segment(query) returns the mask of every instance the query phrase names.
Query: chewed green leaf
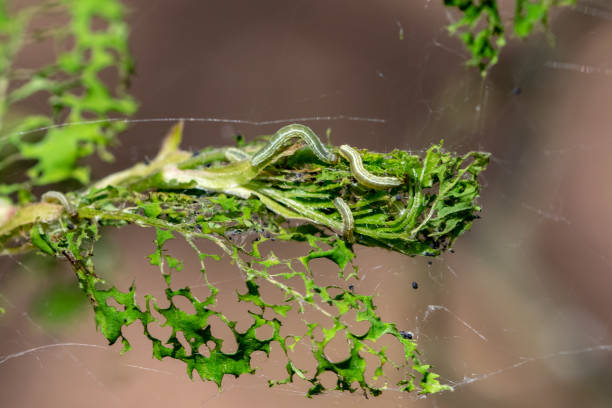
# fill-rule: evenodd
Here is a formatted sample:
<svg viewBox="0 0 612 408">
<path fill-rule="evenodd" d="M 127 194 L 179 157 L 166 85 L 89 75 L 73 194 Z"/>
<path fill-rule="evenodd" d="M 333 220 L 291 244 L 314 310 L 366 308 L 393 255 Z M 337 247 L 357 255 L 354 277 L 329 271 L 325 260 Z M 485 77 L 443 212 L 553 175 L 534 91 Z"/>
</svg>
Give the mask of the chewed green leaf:
<svg viewBox="0 0 612 408">
<path fill-rule="evenodd" d="M 184 263 L 178 259 L 168 255 L 165 255 L 166 262 L 168 263 L 169 268 L 174 269 L 178 272 L 180 272 L 183 268 Z"/>
<path fill-rule="evenodd" d="M 3 129 L 0 138 L 0 149 L 7 145 L 19 152 L 19 160 L 36 160 L 27 173 L 28 180 L 20 179 L 18 185 L 28 189 L 33 185 L 43 185 L 74 179 L 83 184 L 88 183 L 90 175 L 89 168 L 79 163 L 79 159 L 97 152 L 104 161 L 113 158 L 105 148 L 113 142 L 117 133 L 125 128 L 124 124 L 114 121 L 103 121 L 113 115 L 120 114 L 129 115 L 135 112 L 136 103 L 125 91 L 124 85 L 132 71 L 132 62 L 129 55 L 127 37 L 128 32 L 123 13 L 123 5 L 117 0 L 62 0 L 54 5 L 55 12 L 66 17 L 63 21 L 62 34 L 50 39 L 58 42 L 56 61 L 48 61 L 47 66 L 36 68 L 25 82 L 20 80 L 13 85 L 13 71 L 20 68 L 12 66 L 11 59 L 30 43 L 22 40 L 29 35 L 29 23 L 35 14 L 28 8 L 14 8 L 8 16 L 7 23 L 0 25 L 3 40 L 0 46 L 0 77 L 11 83 L 10 91 L 0 102 L 0 116 L 9 111 L 14 104 L 44 95 L 49 101 L 49 110 L 46 115 L 33 115 L 20 119 L 20 124 L 12 128 Z M 119 85 L 113 89 L 100 78 L 101 71 L 114 67 L 119 74 Z M 76 125 L 63 126 L 59 118 Z M 48 27 L 45 32 L 54 33 L 56 27 Z M 38 32 L 37 36 L 52 36 Z M 1 166 L 6 158 L 0 158 Z M 98 28 L 98 22 L 105 24 Z"/>
<path fill-rule="evenodd" d="M 30 237 L 32 244 L 42 251 L 42 252 L 46 253 L 50 255 L 55 255 L 55 251 L 54 247 L 49 238 L 43 231 L 42 233 L 42 228 L 38 225 L 33 225 L 30 231 Z"/>
<path fill-rule="evenodd" d="M 546 27 L 548 22 L 548 13 L 552 7 L 563 6 L 567 6 L 575 4 L 576 0 L 542 0 L 538 1 L 528 0 L 516 0 L 516 4 L 514 22 L 514 32 L 518 37 L 523 38 L 529 35 L 533 30 L 536 25 L 540 24 L 544 27 Z"/>
<path fill-rule="evenodd" d="M 471 56 L 467 64 L 478 68 L 483 75 L 498 62 L 501 49 L 506 45 L 505 31 L 497 0 L 443 0 L 446 7 L 457 9 L 461 16 L 459 20 L 451 24 L 448 29 L 451 34 L 458 33 L 461 40 Z M 566 6 L 575 4 L 575 0 L 515 0 L 515 12 L 513 24 L 514 33 L 520 38 L 524 38 L 530 34 L 538 23 L 546 27 L 549 10 L 553 7 L 560 6 Z"/>
<path fill-rule="evenodd" d="M 400 373 L 395 385 L 405 392 L 435 393 L 448 389 L 428 365 L 421 362 L 415 342 L 377 312 L 374 296 L 356 293 L 346 280 L 360 277 L 355 262 L 355 245 L 375 246 L 409 255 L 437 256 L 470 227 L 480 209 L 477 200 L 481 188 L 477 178 L 489 162 L 487 153 L 473 152 L 460 156 L 444 151 L 439 144 L 428 148 L 423 158 L 398 149 L 387 154 L 351 149 L 353 162 L 337 160 L 322 164 L 319 159 L 300 150 L 295 156 L 281 155 L 260 171 L 249 170 L 252 178 L 245 180 L 242 173 L 232 180 L 233 167 L 217 149 L 208 157 L 205 149 L 199 155 L 200 165 L 177 150 L 179 145 L 164 144 L 164 158 L 189 161 L 189 174 L 205 177 L 208 173 L 228 181 L 228 188 L 218 192 L 218 184 L 210 191 L 187 178 L 182 185 L 165 183 L 158 173 L 144 171 L 141 164 L 109 178 L 114 183 L 82 192 L 73 200 L 76 208 L 72 216 L 61 208 L 42 224 L 35 204 L 19 225 L 30 229 L 29 241 L 48 254 L 64 256 L 70 262 L 95 312 L 97 326 L 111 344 L 121 341 L 126 352 L 131 347 L 124 328 L 139 321 L 157 359 L 169 358 L 184 362 L 188 376 L 195 374 L 220 386 L 227 375 L 236 377 L 257 372 L 251 361 L 255 352 L 271 353 L 271 342 L 279 345 L 286 361 L 287 377 L 270 380 L 270 385 L 287 384 L 298 379 L 309 383 L 308 397 L 333 389 L 379 396 L 387 386 L 374 385 L 392 369 Z M 154 252 L 148 256 L 149 262 L 159 267 L 166 285 L 164 306 L 148 294 L 138 301 L 134 284 L 126 291 L 105 285 L 93 272 L 93 246 L 99 237 L 99 226 L 120 228 L 130 223 L 155 229 Z M 223 314 L 217 298 L 220 290 L 209 278 L 208 269 L 222 259 L 227 257 L 244 278 L 245 289 L 235 289 L 236 300 L 247 305 L 249 319 L 239 323 Z M 195 253 L 205 297 L 197 298 L 192 287 L 177 288 L 171 277 L 190 263 L 171 254 L 165 246 L 174 238 L 182 238 Z M 365 170 L 400 180 L 382 188 L 370 188 L 357 180 L 353 166 L 357 154 Z M 319 259 L 327 259 L 339 270 L 336 284 L 321 285 L 312 269 Z M 324 350 L 332 340 L 345 343 L 350 353 L 341 361 L 331 361 Z M 272 252 L 271 242 L 275 249 L 287 242 L 299 242 L 304 254 L 285 259 Z M 307 345 L 316 365 L 308 371 L 294 359 L 298 344 Z M 386 341 L 398 342 L 404 355 L 392 361 Z M 356 334 L 351 329 L 351 323 L 368 322 L 367 331 Z M 157 336 L 151 325 L 170 328 L 170 335 Z M 213 334 L 212 323 L 225 326 L 226 337 Z M 343 232 L 347 220 L 355 220 L 350 240 Z M 322 380 L 327 373 L 335 376 L 335 384 L 324 386 Z M 201 250 L 204 241 L 216 246 L 220 253 Z M 287 320 L 304 323 L 301 329 L 287 329 Z M 222 345 L 230 340 L 237 348 L 228 353 Z M 4 242 L 22 237 L 9 231 Z M 238 170 L 248 168 L 248 162 L 241 161 Z M 277 291 L 276 301 L 269 298 L 271 291 Z M 187 300 L 189 311 L 179 307 Z M 246 144 L 245 149 L 256 150 L 256 146 Z M 313 320 L 307 310 L 319 316 Z M 269 334 L 261 336 L 264 326 Z M 335 204 L 342 199 L 341 209 Z"/>
<path fill-rule="evenodd" d="M 307 265 L 310 260 L 320 258 L 326 258 L 334 262 L 339 268 L 340 272 L 344 271 L 349 262 L 351 262 L 355 256 L 352 250 L 346 244 L 344 240 L 337 239 L 331 243 L 332 247 L 331 249 L 326 250 L 318 248 L 317 250 L 312 251 L 306 256 L 300 258 L 304 265 Z M 315 243 L 317 241 L 311 241 L 311 245 Z"/>
<path fill-rule="evenodd" d="M 167 241 L 174 238 L 173 234 L 171 231 L 167 230 L 163 230 L 158 228 L 156 231 L 157 234 L 156 239 L 156 244 L 159 250 L 160 250 Z"/>
<path fill-rule="evenodd" d="M 284 356 L 287 377 L 269 381 L 274 386 L 299 380 L 308 383 L 308 398 L 332 389 L 378 396 L 393 382 L 400 390 L 433 393 L 449 389 L 420 357 L 415 342 L 377 312 L 374 296 L 358 293 L 345 281 L 359 277 L 354 248 L 360 245 L 380 248 L 411 256 L 438 256 L 478 219 L 479 176 L 488 164 L 489 154 L 475 151 L 461 156 L 442 150 L 442 144 L 430 146 L 423 157 L 398 149 L 386 154 L 326 143 L 304 124 L 288 124 L 269 137 L 250 142 L 241 136 L 235 139 L 240 149 L 204 148 L 195 152 L 181 150 L 182 122 L 172 128 L 155 159 L 115 173 L 79 191 L 46 192 L 38 203 L 32 187 L 58 183 L 58 189 L 69 188 L 68 179 L 89 185 L 91 171 L 83 159 L 97 152 L 101 160 L 113 159 L 107 149 L 125 127 L 120 118 L 133 113 L 137 104 L 124 90 L 133 68 L 128 48 L 128 27 L 120 0 L 60 0 L 49 5 L 62 16 L 61 33 L 47 39 L 58 40 L 57 53 L 47 66 L 36 68 L 17 84 L 13 59 L 28 46 L 32 10 L 15 8 L 9 13 L 4 0 L 0 0 L 0 89 L 0 152 L 0 171 L 11 167 L 14 161 L 31 165 L 26 172 L 0 184 L 0 203 L 0 251 L 10 253 L 34 249 L 54 257 L 63 257 L 72 266 L 80 286 L 95 313 L 96 326 L 111 345 L 121 341 L 124 353 L 131 348 L 125 328 L 137 322 L 157 359 L 172 359 L 185 364 L 187 374 L 221 386 L 225 377 L 257 373 L 252 354 L 260 352 L 269 357 L 273 342 Z M 149 263 L 159 267 L 166 285 L 162 303 L 150 295 L 137 296 L 135 283 L 125 289 L 107 283 L 94 272 L 94 248 L 102 231 L 134 224 L 155 231 L 154 252 L 147 256 Z M 473 57 L 470 62 L 484 72 L 497 62 L 499 51 L 505 45 L 504 28 L 496 0 L 445 0 L 445 5 L 458 9 L 462 17 L 448 29 L 459 35 Z M 572 4 L 572 0 L 517 0 L 514 31 L 521 38 L 546 21 L 552 5 Z M 238 284 L 228 292 L 249 309 L 239 323 L 224 314 L 226 297 L 218 296 L 222 287 L 209 278 L 208 270 L 220 260 L 229 260 L 241 275 L 221 282 Z M 56 286 L 41 306 L 49 316 L 67 316 L 83 298 Z M 49 99 L 49 111 L 19 119 L 19 125 L 7 124 L 2 116 L 14 106 L 42 96 Z M 180 288 L 171 279 L 194 261 L 198 262 L 199 284 Z M 322 285 L 313 269 L 324 258 L 339 272 L 335 283 Z M 333 341 L 343 342 L 350 352 L 342 361 L 331 361 L 324 349 Z M 194 251 L 190 261 L 169 253 L 168 242 L 176 238 Z M 298 243 L 301 253 L 287 259 L 272 251 L 289 242 Z M 294 352 L 310 352 L 314 367 L 304 368 Z M 387 350 L 387 342 L 394 342 L 405 351 L 395 358 Z M 367 330 L 356 335 L 351 329 L 354 322 L 368 322 Z M 62 206 L 43 202 L 49 194 L 63 198 Z M 119 74 L 113 87 L 103 80 L 109 71 Z M 212 325 L 222 325 L 227 335 L 218 336 Z M 336 381 L 324 386 L 322 378 L 331 374 Z M 155 325 L 169 329 L 164 336 L 156 334 Z M 226 352 L 227 341 L 237 345 L 235 351 Z M 395 381 L 385 377 L 388 370 L 394 370 Z"/>
</svg>

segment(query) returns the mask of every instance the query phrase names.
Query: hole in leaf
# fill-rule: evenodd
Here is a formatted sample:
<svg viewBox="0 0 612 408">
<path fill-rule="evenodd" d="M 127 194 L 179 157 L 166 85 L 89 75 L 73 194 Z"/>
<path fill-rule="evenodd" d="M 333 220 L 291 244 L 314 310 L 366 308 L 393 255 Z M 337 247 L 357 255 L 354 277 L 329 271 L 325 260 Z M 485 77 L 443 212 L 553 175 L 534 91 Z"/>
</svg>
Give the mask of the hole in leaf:
<svg viewBox="0 0 612 408">
<path fill-rule="evenodd" d="M 319 342 L 323 341 L 324 337 L 322 330 L 320 326 L 318 326 L 314 328 L 312 332 L 312 338 L 315 340 L 313 341 Z"/>
<path fill-rule="evenodd" d="M 350 347 L 347 340 L 345 331 L 341 330 L 336 333 L 332 340 L 327 343 L 324 349 L 325 356 L 331 361 L 335 363 L 341 362 L 345 360 L 350 357 Z"/>
<path fill-rule="evenodd" d="M 98 16 L 92 16 L 90 20 L 90 25 L 89 29 L 93 32 L 98 31 L 107 31 L 109 27 L 109 23 L 108 20 Z"/>
<path fill-rule="evenodd" d="M 327 389 L 335 389 L 337 385 L 337 380 L 338 378 L 336 374 L 330 371 L 325 371 L 318 376 L 318 378 L 322 385 Z"/>
<path fill-rule="evenodd" d="M 265 325 L 259 327 L 255 330 L 255 334 L 256 338 L 263 341 L 263 340 L 267 340 L 271 338 L 272 337 L 274 332 L 273 328 L 269 325 L 265 324 Z"/>
<path fill-rule="evenodd" d="M 210 358 L 210 351 L 209 347 L 205 344 L 202 344 L 198 349 L 198 353 L 203 356 L 208 358 L 209 356 Z M 209 343 L 213 343 L 211 342 L 209 341 Z"/>
<path fill-rule="evenodd" d="M 366 320 L 356 321 L 356 310 L 351 309 L 341 317 L 341 321 L 346 325 L 350 333 L 356 336 L 362 336 L 366 334 L 369 330 L 372 324 Z"/>
<path fill-rule="evenodd" d="M 268 358 L 265 352 L 260 350 L 256 350 L 258 351 L 254 351 L 251 355 L 250 366 L 253 369 L 258 370 L 258 372 L 260 372 L 262 367 L 268 360 Z"/>
<path fill-rule="evenodd" d="M 162 326 L 162 324 L 166 322 L 166 318 L 161 315 L 156 309 L 152 309 L 151 314 L 157 321 L 152 322 L 147 325 L 147 328 L 151 336 L 162 341 L 164 344 L 171 335 L 172 331 L 171 327 L 167 326 Z"/>
<path fill-rule="evenodd" d="M 334 298 L 338 295 L 342 294 L 344 291 L 342 288 L 330 287 L 326 289 L 328 294 L 331 298 Z"/>
<path fill-rule="evenodd" d="M 250 314 L 246 313 L 244 313 L 242 318 L 237 321 L 235 328 L 239 333 L 243 333 L 247 331 L 254 323 L 254 319 Z"/>
<path fill-rule="evenodd" d="M 375 379 L 374 378 L 377 373 L 377 369 L 380 365 L 380 361 L 379 357 L 362 349 L 359 354 L 366 362 L 364 374 L 365 381 L 371 386 L 377 388 L 383 387 L 388 378 L 394 378 L 395 382 L 399 381 L 397 370 L 394 369 L 395 373 L 386 373 L 384 368 L 393 369 L 392 365 L 388 363 L 383 366 L 383 373 Z M 375 349 L 379 349 L 379 347 L 372 347 L 375 345 L 367 340 L 367 345 Z M 395 374 L 394 377 L 389 377 L 385 378 L 385 374 Z"/>
<path fill-rule="evenodd" d="M 293 350 L 288 352 L 289 357 L 295 365 L 301 370 L 308 373 L 310 375 L 314 375 L 315 370 L 317 366 L 317 362 L 311 351 L 311 344 L 309 339 L 303 338 L 294 346 Z"/>
<path fill-rule="evenodd" d="M 194 306 L 191 302 L 190 300 L 183 296 L 177 295 L 179 296 L 176 296 L 172 297 L 172 303 L 179 309 L 190 315 L 195 315 L 196 311 Z"/>
<path fill-rule="evenodd" d="M 114 308 L 119 311 L 125 311 L 125 306 L 117 302 L 117 300 L 113 297 L 108 297 L 106 300 L 106 304 L 109 306 Z"/>
<path fill-rule="evenodd" d="M 185 337 L 183 332 L 178 332 L 176 335 L 177 339 L 179 342 L 183 347 L 184 348 L 187 355 L 192 355 L 191 345 L 189 343 Z"/>
<path fill-rule="evenodd" d="M 234 334 L 228 326 L 219 317 L 215 316 L 211 316 L 208 320 L 210 325 L 213 336 L 217 338 L 222 339 L 221 352 L 228 354 L 232 354 L 237 351 L 238 347 Z"/>
</svg>

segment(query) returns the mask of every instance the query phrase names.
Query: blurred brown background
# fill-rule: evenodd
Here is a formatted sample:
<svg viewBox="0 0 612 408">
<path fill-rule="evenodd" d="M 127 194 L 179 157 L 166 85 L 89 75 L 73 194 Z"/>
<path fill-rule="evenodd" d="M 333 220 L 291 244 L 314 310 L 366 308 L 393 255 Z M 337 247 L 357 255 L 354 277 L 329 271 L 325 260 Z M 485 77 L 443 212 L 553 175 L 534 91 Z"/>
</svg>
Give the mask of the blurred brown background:
<svg viewBox="0 0 612 408">
<path fill-rule="evenodd" d="M 304 387 L 299 385 L 267 389 L 266 378 L 282 378 L 281 353 L 255 361 L 265 375 L 225 378 L 222 393 L 212 384 L 188 380 L 183 363 L 154 360 L 138 326 L 127 331 L 135 349 L 120 356 L 120 346 L 107 347 L 87 308 L 66 326 L 51 325 L 33 312 L 34 300 L 43 286 L 57 280 L 74 280 L 67 267 L 45 276 L 43 264 L 15 259 L 0 259 L 0 303 L 8 312 L 0 321 L 0 405 L 8 407 L 57 406 L 165 406 L 214 407 L 314 406 L 533 407 L 612 407 L 612 240 L 608 232 L 612 230 L 612 137 L 612 9 L 608 2 L 579 0 L 578 7 L 555 12 L 549 21 L 554 40 L 541 31 L 525 41 L 511 40 L 488 79 L 463 65 L 468 57 L 457 39 L 449 37 L 444 27 L 454 15 L 443 8 L 440 0 L 398 1 L 171 1 L 129 0 L 132 47 L 137 66 L 131 90 L 141 104 L 137 118 L 225 118 L 258 121 L 308 117 L 345 116 L 382 119 L 385 123 L 342 119 L 302 121 L 321 134 L 330 127 L 332 141 L 383 151 L 398 148 L 420 151 L 443 138 L 447 149 L 461 153 L 477 149 L 492 152 L 492 161 L 483 178 L 483 217 L 455 245 L 456 254 L 447 253 L 430 266 L 425 261 L 370 248 L 359 248 L 357 262 L 364 279 L 354 285 L 359 293 L 378 294 L 377 304 L 384 318 L 415 332 L 423 357 L 456 391 L 423 398 L 391 390 L 374 399 L 334 392 L 309 400 L 303 397 Z M 159 273 L 143 258 L 153 250 L 153 232 L 135 227 L 112 232 L 98 263 L 99 271 L 125 289 L 135 280 L 139 292 L 163 296 Z M 147 122 L 132 125 L 116 150 L 117 162 L 95 167 L 98 176 L 152 156 L 170 123 Z M 230 143 L 237 132 L 249 137 L 274 131 L 281 126 L 187 122 L 184 145 L 191 148 Z M 211 277 L 226 294 L 229 314 L 234 289 L 244 290 L 236 270 L 220 266 Z M 176 282 L 191 285 L 202 283 L 193 261 Z M 2 356 L 56 343 L 76 343 L 66 347 L 52 346 L 4 361 Z M 168 247 L 177 255 L 190 253 L 177 241 Z M 22 56 L 25 62 L 42 58 L 38 52 Z M 506 1 L 504 15 L 510 19 L 513 2 Z M 320 276 L 334 273 L 321 264 Z M 421 285 L 416 291 L 409 287 L 413 279 Z"/>
</svg>

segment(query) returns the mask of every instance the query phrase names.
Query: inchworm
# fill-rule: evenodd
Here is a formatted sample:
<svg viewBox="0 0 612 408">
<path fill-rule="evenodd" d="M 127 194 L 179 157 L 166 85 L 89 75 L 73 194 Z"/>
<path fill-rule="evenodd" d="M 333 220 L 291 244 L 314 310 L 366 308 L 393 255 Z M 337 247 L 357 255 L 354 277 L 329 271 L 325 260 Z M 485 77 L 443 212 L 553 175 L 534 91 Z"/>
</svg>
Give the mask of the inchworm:
<svg viewBox="0 0 612 408">
<path fill-rule="evenodd" d="M 231 147 L 226 149 L 224 153 L 227 160 L 231 162 L 236 162 L 241 161 L 248 160 L 252 157 L 249 154 L 241 150 L 236 148 Z"/>
<path fill-rule="evenodd" d="M 350 243 L 354 242 L 353 232 L 354 230 L 354 219 L 351 211 L 349 207 L 343 199 L 338 197 L 333 200 L 333 202 L 341 216 L 343 224 L 342 231 L 343 238 Z"/>
<path fill-rule="evenodd" d="M 363 165 L 362 159 L 358 152 L 348 145 L 342 145 L 339 149 L 340 154 L 349 161 L 352 174 L 359 183 L 367 187 L 374 189 L 384 189 L 398 186 L 402 184 L 401 180 L 395 177 L 377 176 L 372 174 L 365 169 Z"/>
<path fill-rule="evenodd" d="M 49 191 L 42 194 L 41 201 L 45 202 L 58 201 L 64 208 L 69 215 L 74 216 L 77 214 L 76 210 L 72 204 L 68 200 L 65 195 L 59 192 L 55 191 Z"/>
<path fill-rule="evenodd" d="M 306 126 L 298 124 L 292 124 L 281 128 L 275 134 L 266 146 L 261 149 L 252 156 L 251 161 L 252 165 L 258 167 L 275 156 L 279 150 L 289 144 L 291 140 L 296 137 L 302 139 L 319 159 L 327 163 L 336 163 L 337 157 L 334 153 L 329 151 L 322 143 L 318 137 L 311 129 Z"/>
</svg>

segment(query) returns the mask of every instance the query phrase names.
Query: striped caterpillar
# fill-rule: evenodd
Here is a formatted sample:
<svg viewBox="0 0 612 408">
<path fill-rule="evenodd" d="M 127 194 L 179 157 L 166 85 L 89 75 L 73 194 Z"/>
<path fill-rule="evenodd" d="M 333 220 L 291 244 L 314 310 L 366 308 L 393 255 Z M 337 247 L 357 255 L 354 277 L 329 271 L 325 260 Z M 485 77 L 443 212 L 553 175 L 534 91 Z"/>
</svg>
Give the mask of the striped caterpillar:
<svg viewBox="0 0 612 408">
<path fill-rule="evenodd" d="M 237 162 L 251 159 L 251 156 L 247 153 L 242 150 L 238 149 L 239 148 L 230 147 L 225 150 L 224 154 L 226 159 L 231 162 Z"/>
<path fill-rule="evenodd" d="M 50 202 L 55 201 L 59 202 L 70 216 L 76 216 L 77 212 L 73 205 L 69 202 L 65 195 L 59 192 L 55 191 L 48 191 L 43 194 L 41 198 L 41 202 Z"/>
<path fill-rule="evenodd" d="M 296 138 L 302 139 L 319 159 L 327 163 L 337 163 L 337 156 L 326 148 L 315 133 L 309 127 L 298 124 L 291 124 L 281 128 L 276 132 L 267 145 L 262 148 L 251 157 L 251 163 L 253 166 L 260 167 L 274 157 L 279 150 L 290 144 L 291 139 Z"/>
<path fill-rule="evenodd" d="M 351 172 L 357 181 L 364 186 L 374 189 L 384 189 L 398 186 L 402 184 L 401 180 L 395 177 L 379 176 L 373 175 L 364 168 L 361 157 L 357 151 L 348 145 L 342 145 L 339 149 L 340 154 L 349 161 Z"/>
<path fill-rule="evenodd" d="M 350 243 L 354 242 L 354 238 L 353 234 L 354 228 L 354 219 L 351 211 L 349 207 L 343 199 L 338 197 L 333 200 L 333 203 L 336 207 L 342 218 L 343 226 L 341 232 L 345 240 Z"/>
</svg>

